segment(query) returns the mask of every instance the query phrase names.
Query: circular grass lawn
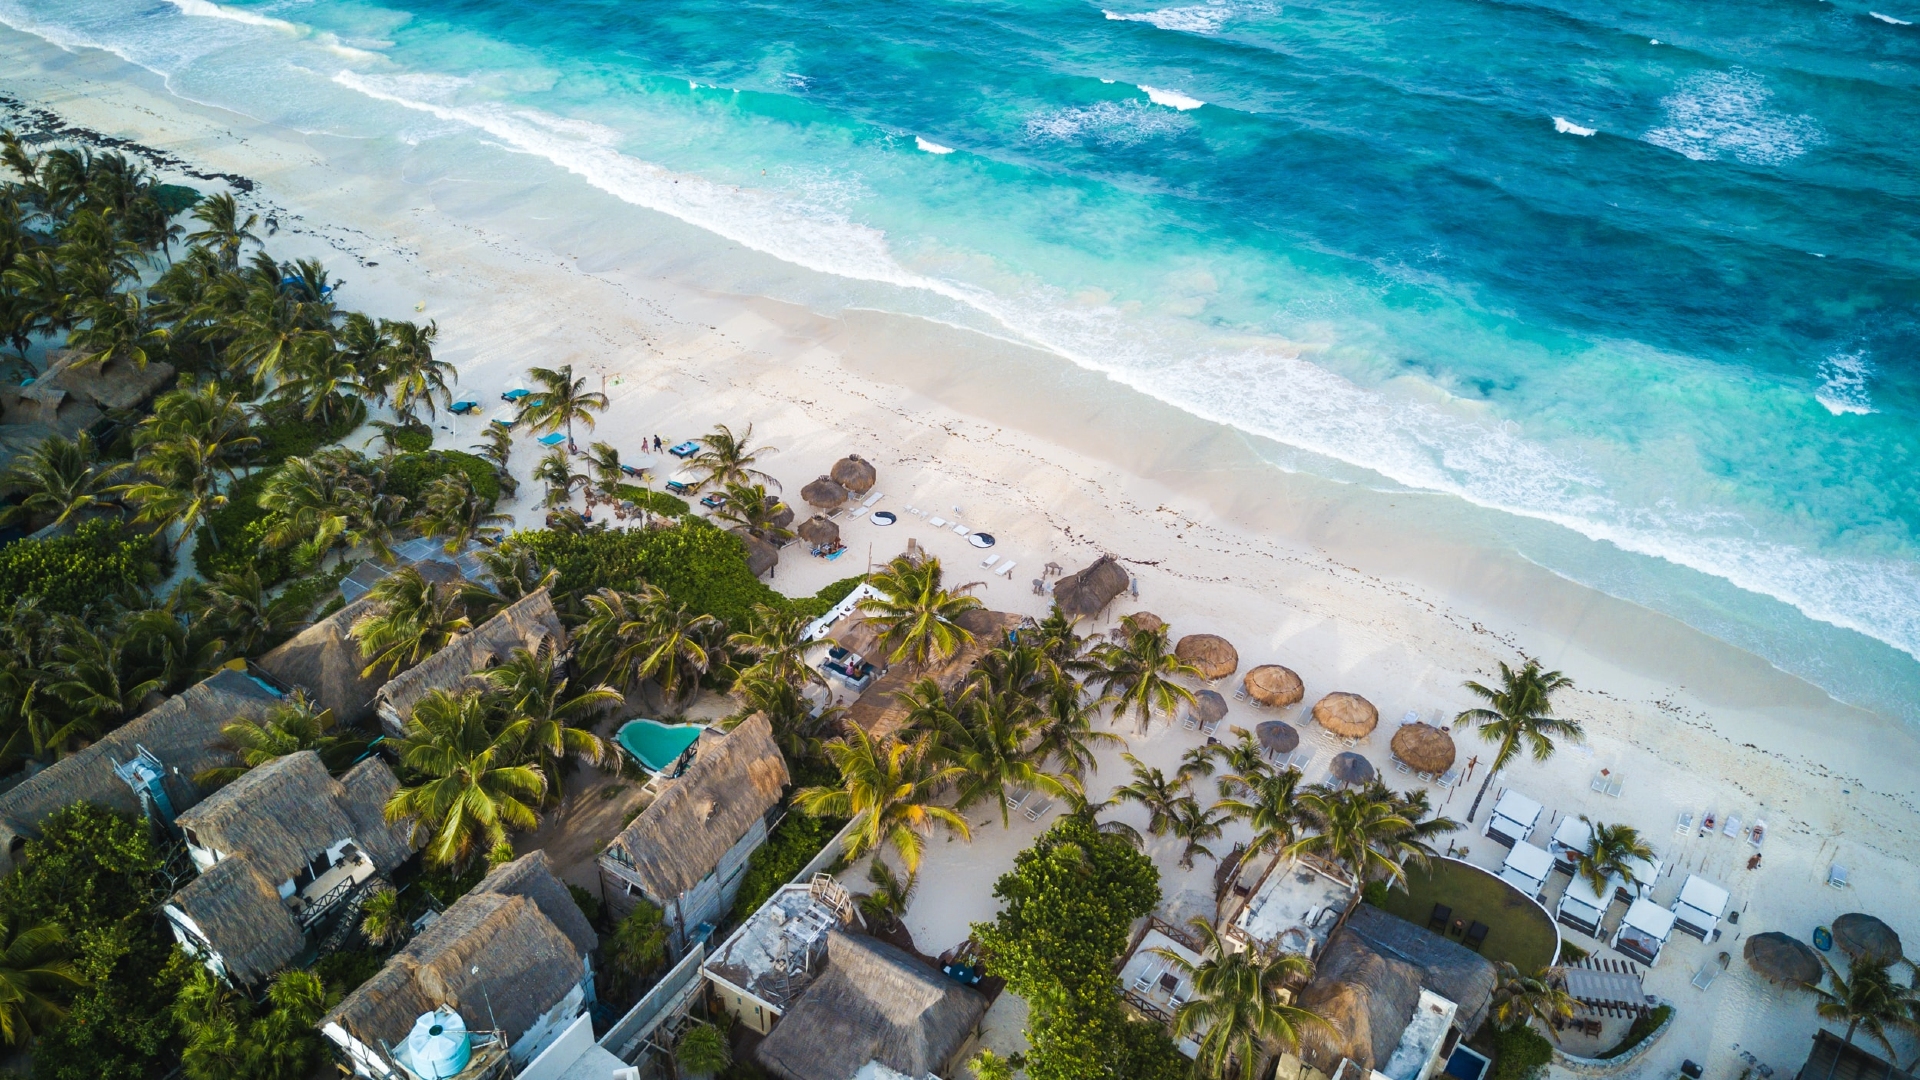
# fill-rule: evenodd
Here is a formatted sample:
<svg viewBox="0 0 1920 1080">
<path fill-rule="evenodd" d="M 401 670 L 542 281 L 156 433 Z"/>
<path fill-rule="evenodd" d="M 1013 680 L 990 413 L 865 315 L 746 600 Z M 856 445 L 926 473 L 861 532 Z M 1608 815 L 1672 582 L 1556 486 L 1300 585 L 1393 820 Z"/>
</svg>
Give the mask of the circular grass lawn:
<svg viewBox="0 0 1920 1080">
<path fill-rule="evenodd" d="M 1493 874 L 1456 859 L 1434 857 L 1427 872 L 1413 865 L 1406 868 L 1406 887 L 1393 887 L 1383 905 L 1385 911 L 1425 928 L 1437 903 L 1453 909 L 1445 929 L 1434 931 L 1457 943 L 1463 940 L 1466 928 L 1477 921 L 1490 928 L 1480 953 L 1492 962 L 1507 961 L 1528 975 L 1550 965 L 1558 954 L 1559 934 L 1551 918 L 1536 902 Z"/>
</svg>

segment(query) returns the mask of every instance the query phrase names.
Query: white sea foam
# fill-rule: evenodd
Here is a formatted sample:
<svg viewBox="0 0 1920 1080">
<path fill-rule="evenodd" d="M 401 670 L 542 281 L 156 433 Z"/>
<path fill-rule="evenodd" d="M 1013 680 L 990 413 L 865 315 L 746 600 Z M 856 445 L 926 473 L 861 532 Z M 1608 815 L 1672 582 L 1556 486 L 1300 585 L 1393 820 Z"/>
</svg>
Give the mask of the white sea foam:
<svg viewBox="0 0 1920 1080">
<path fill-rule="evenodd" d="M 1597 129 L 1581 126 L 1556 115 L 1553 119 L 1556 132 L 1585 137 L 1595 136 Z"/>
<path fill-rule="evenodd" d="M 1693 160 L 1710 161 L 1729 156 L 1748 165 L 1778 165 L 1798 157 L 1824 141 L 1825 133 L 1819 122 L 1810 115 L 1790 115 L 1772 111 L 1766 106 L 1773 95 L 1759 75 L 1737 67 L 1725 72 L 1702 72 L 1682 81 L 1661 103 L 1665 111 L 1664 124 L 1645 133 L 1644 141 L 1679 153 Z"/>
<path fill-rule="evenodd" d="M 1217 30 L 1235 13 L 1226 3 L 1209 3 L 1169 8 L 1143 13 L 1118 13 L 1111 11 L 1102 11 L 1106 19 L 1116 21 L 1144 22 L 1164 30 L 1206 34 Z"/>
<path fill-rule="evenodd" d="M 218 19 L 262 27 L 267 27 L 298 34 L 304 33 L 305 28 L 287 21 L 258 14 L 241 8 L 227 7 L 205 0 L 169 0 L 175 7 L 188 16 Z"/>
<path fill-rule="evenodd" d="M 1869 14 L 1874 18 L 1890 25 L 1903 26 L 1908 26 L 1913 24 L 1908 21 L 1899 19 L 1882 13 L 1869 11 Z"/>
<path fill-rule="evenodd" d="M 1148 140 L 1185 133 L 1194 126 L 1191 119 L 1177 112 L 1169 113 L 1134 100 L 1100 102 L 1092 105 L 1044 111 L 1033 115 L 1024 125 L 1025 137 L 1037 141 L 1085 139 L 1111 146 L 1132 146 Z"/>
<path fill-rule="evenodd" d="M 1836 353 L 1825 358 L 1821 363 L 1817 373 L 1821 384 L 1815 394 L 1816 399 L 1834 415 L 1865 415 L 1873 412 L 1868 386 L 1873 369 L 1865 353 L 1861 351 L 1852 353 Z"/>
<path fill-rule="evenodd" d="M 916 135 L 915 140 L 918 149 L 925 152 L 936 155 L 946 155 L 954 152 L 953 148 L 936 143 Z"/>
<path fill-rule="evenodd" d="M 1206 103 L 1177 91 L 1157 88 L 1144 85 L 1137 87 L 1147 94 L 1150 100 L 1156 104 L 1173 108 L 1182 112 L 1198 109 Z"/>
</svg>

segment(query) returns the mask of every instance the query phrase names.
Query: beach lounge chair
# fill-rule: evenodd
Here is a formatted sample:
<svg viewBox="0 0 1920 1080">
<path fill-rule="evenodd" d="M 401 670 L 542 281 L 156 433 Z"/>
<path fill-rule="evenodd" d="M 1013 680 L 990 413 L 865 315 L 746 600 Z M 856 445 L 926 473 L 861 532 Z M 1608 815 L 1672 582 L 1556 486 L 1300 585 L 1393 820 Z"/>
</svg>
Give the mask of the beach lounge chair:
<svg viewBox="0 0 1920 1080">
<path fill-rule="evenodd" d="M 1036 821 L 1053 807 L 1056 799 L 1048 797 L 1041 802 L 1028 806 L 1023 814 L 1030 823 Z"/>
<path fill-rule="evenodd" d="M 994 573 L 1000 576 L 1006 577 L 1010 579 L 1012 571 L 1016 564 L 1013 560 L 1009 559 L 995 570 Z"/>
<path fill-rule="evenodd" d="M 1827 881 L 1828 885 L 1835 888 L 1846 888 L 1849 884 L 1849 872 L 1847 868 L 1837 863 L 1831 866 Z"/>
<path fill-rule="evenodd" d="M 1410 709 L 1402 717 L 1400 723 L 1401 726 L 1417 723 L 1419 719 L 1419 715 L 1417 710 Z"/>
<path fill-rule="evenodd" d="M 1234 695 L 1236 700 L 1244 701 L 1248 699 L 1248 693 L 1244 681 L 1234 689 Z"/>
<path fill-rule="evenodd" d="M 871 508 L 885 496 L 879 492 L 873 492 L 860 504 L 865 507 Z"/>
<path fill-rule="evenodd" d="M 1302 746 L 1286 758 L 1285 767 L 1292 768 L 1299 772 L 1304 773 L 1308 765 L 1313 762 L 1317 754 L 1317 750 L 1309 746 Z"/>
<path fill-rule="evenodd" d="M 1031 789 L 1024 786 L 1017 786 L 1006 795 L 1007 808 L 1010 812 L 1020 809 L 1021 806 L 1031 794 Z"/>
<path fill-rule="evenodd" d="M 1466 930 L 1462 943 L 1469 949 L 1479 952 L 1489 932 L 1490 928 L 1485 924 L 1475 921 Z"/>
<path fill-rule="evenodd" d="M 1742 823 L 1739 815 L 1730 815 L 1727 819 L 1722 835 L 1729 838 L 1739 835 Z"/>
<path fill-rule="evenodd" d="M 690 458 L 699 452 L 700 444 L 696 441 L 688 440 L 671 447 L 668 452 L 675 457 L 683 459 Z"/>
<path fill-rule="evenodd" d="M 869 511 L 867 507 L 862 506 L 853 510 L 849 516 L 850 519 L 857 519 L 866 515 Z"/>
<path fill-rule="evenodd" d="M 1397 772 L 1403 774 L 1411 774 L 1411 767 L 1396 757 L 1393 760 L 1394 767 Z"/>
<path fill-rule="evenodd" d="M 502 394 L 501 399 L 509 403 L 516 402 L 530 395 L 526 388 L 513 388 Z"/>
<path fill-rule="evenodd" d="M 952 530 L 955 534 L 964 537 L 971 532 L 970 528 L 962 524 L 954 524 Z"/>
<path fill-rule="evenodd" d="M 1432 906 L 1427 928 L 1431 931 L 1444 934 L 1453 912 L 1449 906 L 1437 903 Z"/>
<path fill-rule="evenodd" d="M 1590 785 L 1590 790 L 1596 792 L 1604 792 L 1607 788 L 1608 778 L 1605 772 L 1597 772 L 1593 775 Z"/>
<path fill-rule="evenodd" d="M 991 568 L 998 562 L 1000 557 L 996 555 L 989 555 L 980 561 L 979 565 L 983 568 Z"/>
<path fill-rule="evenodd" d="M 1765 837 L 1767 826 L 1765 820 L 1756 820 L 1750 830 L 1748 836 L 1748 842 L 1757 849 L 1761 847 Z"/>
<path fill-rule="evenodd" d="M 1706 836 L 1715 830 L 1719 820 L 1717 812 L 1710 807 L 1703 817 L 1698 836 Z"/>
<path fill-rule="evenodd" d="M 1458 784 L 1460 777 L 1460 770 L 1456 768 L 1450 768 L 1436 778 L 1435 783 L 1443 789 L 1450 789 Z"/>
<path fill-rule="evenodd" d="M 945 527 L 948 523 L 945 518 L 938 516 L 932 516 L 927 519 L 930 526 L 938 528 Z"/>
<path fill-rule="evenodd" d="M 1158 978 L 1161 973 L 1160 965 L 1149 963 L 1133 983 L 1131 989 L 1136 993 L 1146 993 Z"/>
<path fill-rule="evenodd" d="M 1176 1010 L 1186 1003 L 1191 995 L 1191 985 L 1183 981 L 1169 997 L 1169 1005 Z"/>
<path fill-rule="evenodd" d="M 1206 722 L 1201 725 L 1200 730 L 1203 735 L 1211 735 L 1215 733 L 1222 721 L 1219 718 Z"/>
<path fill-rule="evenodd" d="M 1188 709 L 1185 714 L 1182 724 L 1182 727 L 1190 730 L 1199 728 L 1199 720 L 1197 714 Z"/>
<path fill-rule="evenodd" d="M 565 441 L 566 437 L 564 433 L 560 432 L 554 432 L 537 439 L 540 445 L 551 447 Z"/>
<path fill-rule="evenodd" d="M 1730 962 L 1730 954 L 1726 952 L 1721 952 L 1716 959 L 1704 962 L 1691 981 L 1695 988 L 1703 991 L 1708 989 L 1715 980 L 1720 972 L 1726 969 Z"/>
<path fill-rule="evenodd" d="M 450 411 L 456 415 L 466 415 L 477 411 L 480 406 L 479 402 L 471 400 L 462 400 L 454 403 L 450 406 Z"/>
<path fill-rule="evenodd" d="M 1694 817 L 1691 811 L 1681 812 L 1677 819 L 1675 830 L 1676 835 L 1683 835 L 1692 832 Z"/>
<path fill-rule="evenodd" d="M 1625 776 L 1616 770 L 1610 778 L 1604 793 L 1610 797 L 1619 797 L 1624 787 Z"/>
</svg>

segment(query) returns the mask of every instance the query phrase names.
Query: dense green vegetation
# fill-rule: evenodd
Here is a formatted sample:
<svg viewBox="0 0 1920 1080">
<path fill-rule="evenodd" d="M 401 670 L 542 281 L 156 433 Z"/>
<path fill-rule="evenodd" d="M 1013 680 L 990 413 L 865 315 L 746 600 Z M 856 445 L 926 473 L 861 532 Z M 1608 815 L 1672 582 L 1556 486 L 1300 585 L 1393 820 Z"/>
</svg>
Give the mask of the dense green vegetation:
<svg viewBox="0 0 1920 1080">
<path fill-rule="evenodd" d="M 1552 1059 L 1553 1048 L 1549 1040 L 1531 1025 L 1523 1024 L 1504 1029 L 1489 1025 L 1483 1027 L 1478 1044 L 1493 1060 L 1487 1080 L 1536 1080 L 1545 1074 Z"/>
<path fill-rule="evenodd" d="M 1637 1016 L 1627 1032 L 1616 1045 L 1597 1055 L 1604 1060 L 1619 1057 L 1633 1050 L 1660 1028 L 1672 1014 L 1673 1008 L 1669 1005 L 1661 1005 L 1650 1011 Z"/>
<path fill-rule="evenodd" d="M 843 819 L 821 818 L 800 814 L 788 814 L 772 832 L 764 845 L 752 854 L 728 921 L 737 922 L 758 908 L 780 887 L 793 879 L 827 844 L 846 823 Z"/>
<path fill-rule="evenodd" d="M 162 566 L 153 545 L 140 533 L 112 520 L 100 519 L 84 523 L 71 534 L 43 539 L 20 540 L 0 548 L 0 596 L 12 601 L 37 600 L 40 611 L 78 616 L 121 596 L 136 595 L 159 578 Z"/>
</svg>

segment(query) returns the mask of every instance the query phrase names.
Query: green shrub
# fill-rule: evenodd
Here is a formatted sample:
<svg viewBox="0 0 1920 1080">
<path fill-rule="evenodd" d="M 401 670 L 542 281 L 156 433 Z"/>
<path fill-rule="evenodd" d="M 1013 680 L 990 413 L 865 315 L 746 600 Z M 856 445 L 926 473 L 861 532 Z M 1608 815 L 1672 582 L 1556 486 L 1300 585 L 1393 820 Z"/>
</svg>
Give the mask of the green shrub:
<svg viewBox="0 0 1920 1080">
<path fill-rule="evenodd" d="M 1363 901 L 1375 907 L 1384 907 L 1387 901 L 1390 887 L 1388 882 L 1380 880 L 1369 881 L 1363 888 L 1362 893 Z"/>
<path fill-rule="evenodd" d="M 78 615 L 118 592 L 146 586 L 159 578 L 159 565 L 150 539 L 114 520 L 98 519 L 84 523 L 71 534 L 44 539 L 22 539 L 0 547 L 0 595 L 9 599 L 39 597 L 45 610 Z"/>
<path fill-rule="evenodd" d="M 769 836 L 767 842 L 752 854 L 728 921 L 737 922 L 756 910 L 776 891 L 788 882 L 806 866 L 846 824 L 846 819 L 812 817 L 804 814 L 789 813 Z"/>
<path fill-rule="evenodd" d="M 1495 1029 L 1490 1040 L 1493 1050 L 1493 1062 L 1488 1080 L 1534 1080 L 1543 1075 L 1552 1059 L 1553 1047 L 1546 1037 L 1526 1023 L 1506 1030 Z"/>
<path fill-rule="evenodd" d="M 1559 961 L 1563 966 L 1576 964 L 1590 955 L 1588 951 L 1574 943 L 1563 938 L 1559 950 Z"/>
<path fill-rule="evenodd" d="M 429 485 L 440 477 L 463 471 L 471 480 L 474 490 L 491 506 L 497 502 L 500 492 L 498 476 L 490 462 L 469 453 L 448 450 L 404 453 L 396 456 L 388 471 L 386 491 L 404 497 L 411 504 L 417 504 Z"/>
<path fill-rule="evenodd" d="M 602 906 L 598 898 L 590 891 L 578 885 L 569 883 L 567 887 L 569 893 L 590 924 L 597 926 L 601 923 Z"/>
<path fill-rule="evenodd" d="M 1664 1024 L 1673 1011 L 1672 1006 L 1662 1005 L 1637 1017 L 1627 1032 L 1618 1044 L 1597 1056 L 1601 1059 L 1612 1059 L 1630 1052 L 1648 1038 Z"/>
<path fill-rule="evenodd" d="M 348 994 L 379 972 L 384 963 L 384 954 L 372 949 L 337 951 L 314 963 L 313 971 L 320 976 L 330 992 L 341 996 Z"/>
<path fill-rule="evenodd" d="M 195 569 L 202 578 L 210 579 L 220 573 L 237 572 L 252 568 L 259 572 L 263 585 L 272 586 L 292 575 L 294 568 L 291 549 L 266 551 L 261 543 L 268 528 L 268 512 L 259 506 L 258 498 L 271 475 L 271 470 L 261 470 L 234 481 L 226 491 L 227 504 L 207 516 L 198 532 L 194 556 Z"/>
<path fill-rule="evenodd" d="M 289 457 L 310 455 L 322 447 L 339 441 L 358 426 L 359 418 L 347 414 L 329 426 L 304 419 L 297 411 L 275 410 L 251 431 L 261 442 L 254 452 L 256 462 L 266 465 L 277 464 Z"/>
<path fill-rule="evenodd" d="M 432 450 L 433 436 L 432 429 L 424 424 L 416 424 L 396 430 L 392 441 L 396 451 L 407 453 L 420 453 Z"/>
<path fill-rule="evenodd" d="M 672 517 L 683 517 L 690 511 L 690 504 L 680 498 L 664 492 L 659 492 L 629 484 L 620 484 L 615 489 L 618 497 L 660 515 Z"/>
<path fill-rule="evenodd" d="M 200 193 L 194 188 L 182 185 L 170 184 L 159 184 L 149 189 L 147 194 L 170 219 L 195 205 L 201 198 Z"/>
</svg>

